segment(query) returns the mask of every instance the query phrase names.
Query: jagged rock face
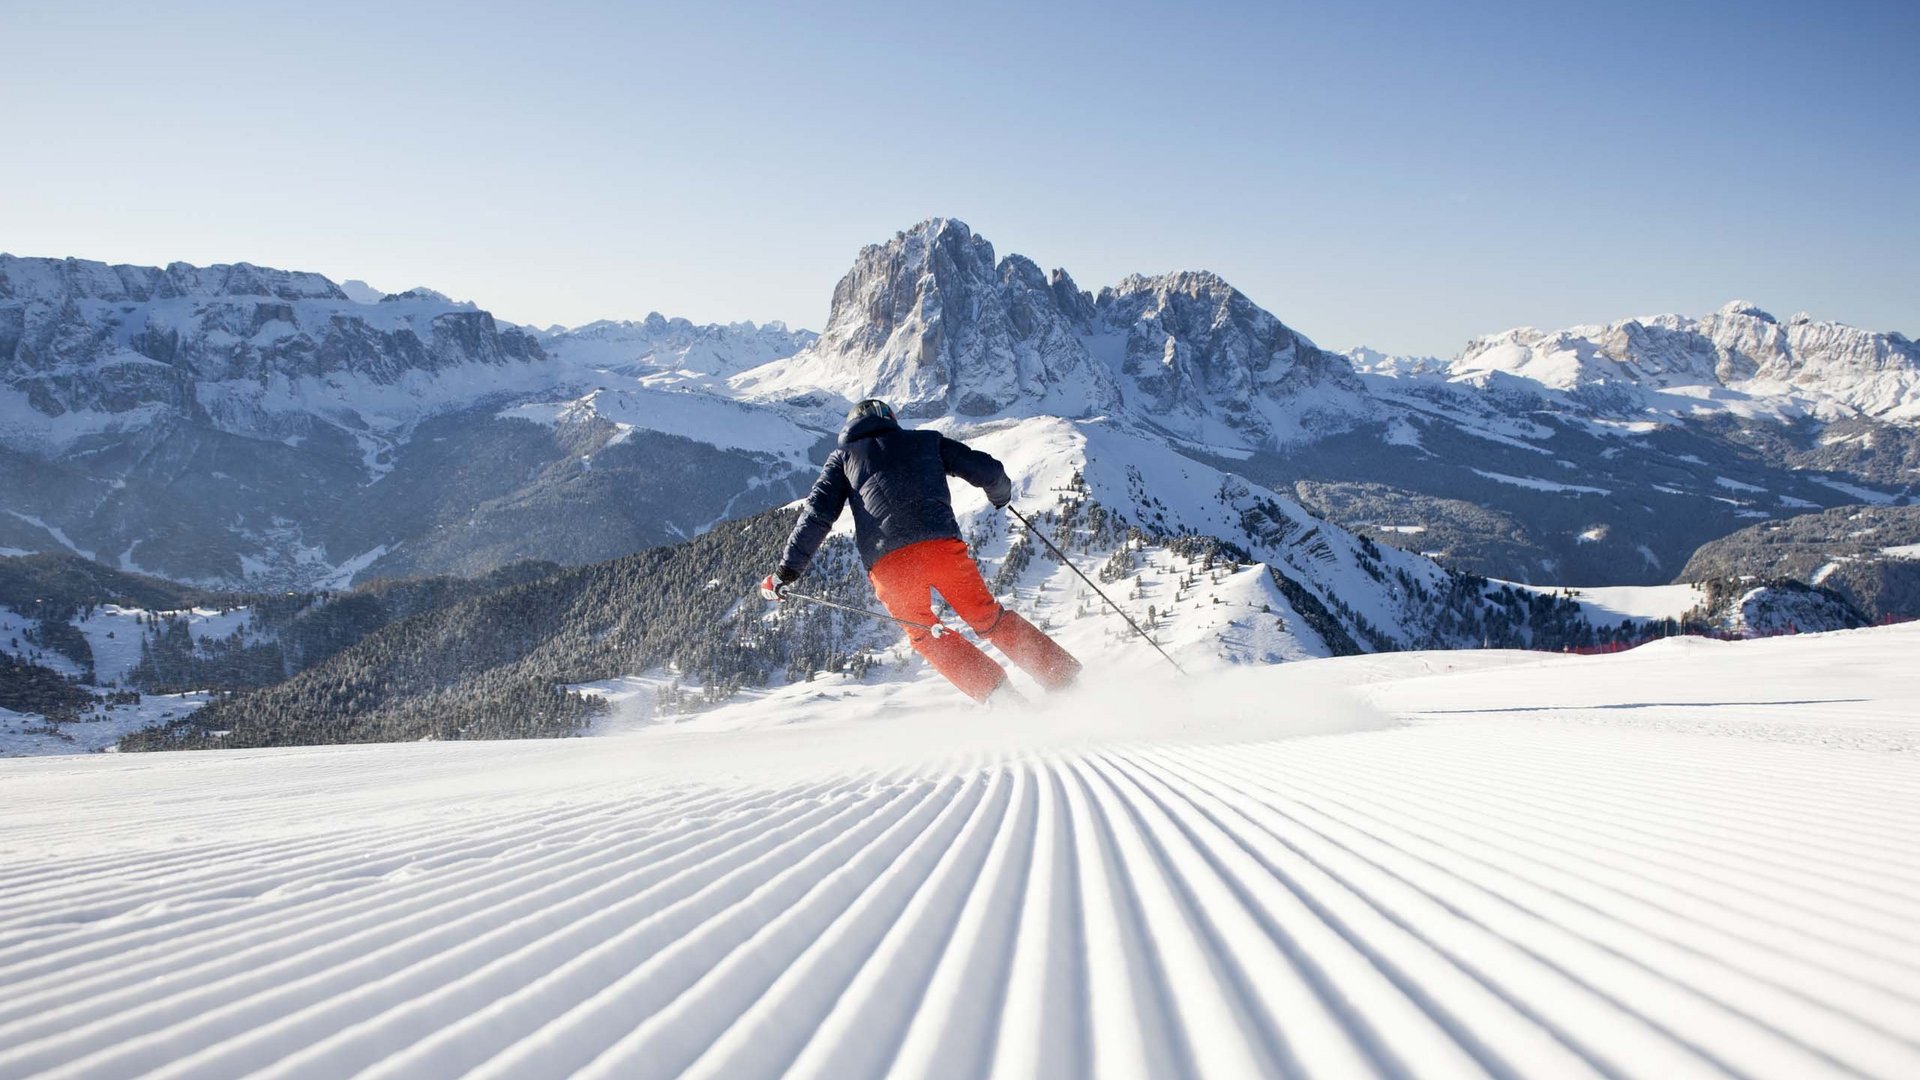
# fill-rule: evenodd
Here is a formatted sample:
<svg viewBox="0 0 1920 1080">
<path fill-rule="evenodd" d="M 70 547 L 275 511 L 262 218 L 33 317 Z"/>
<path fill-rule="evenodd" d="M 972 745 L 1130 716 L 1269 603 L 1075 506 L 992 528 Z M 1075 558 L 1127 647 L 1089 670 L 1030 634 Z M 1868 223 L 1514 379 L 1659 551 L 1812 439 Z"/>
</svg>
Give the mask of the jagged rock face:
<svg viewBox="0 0 1920 1080">
<path fill-rule="evenodd" d="M 1031 261 L 1015 255 L 996 262 L 993 246 L 957 221 L 936 218 L 883 244 L 865 247 L 835 289 L 830 319 L 818 342 L 797 358 L 747 374 L 738 385 L 763 394 L 798 396 L 825 390 L 850 401 L 873 395 L 887 399 L 905 416 L 991 416 L 1028 403 L 1062 415 L 1077 416 L 1110 408 L 1117 400 L 1110 376 L 1096 366 L 1081 339 L 1082 329 L 1061 302 L 1076 292 L 1063 274 L 1050 281 Z"/>
<path fill-rule="evenodd" d="M 518 558 L 588 561 L 689 534 L 732 512 L 747 512 L 792 496 L 786 479 L 807 464 L 738 439 L 708 438 L 666 397 L 667 435 L 650 430 L 648 417 L 547 427 L 501 414 L 502 407 L 576 397 L 605 371 L 549 357 L 534 334 L 428 289 L 356 299 L 322 276 L 248 266 L 147 268 L 0 256 L 0 495 L 0 548 L 73 551 L 130 569 L 235 587 L 313 586 L 353 575 L 483 570 Z M 759 361 L 796 350 L 810 337 L 780 328 L 701 327 L 659 318 L 640 327 L 654 347 L 634 359 L 638 376 L 660 352 L 681 363 L 699 349 L 708 363 Z"/>
<path fill-rule="evenodd" d="M 1101 293 L 1096 306 L 1098 318 L 1107 330 L 1126 335 L 1120 368 L 1134 405 L 1162 423 L 1181 415 L 1192 425 L 1221 420 L 1247 430 L 1265 430 L 1261 404 L 1292 401 L 1323 386 L 1363 394 L 1346 360 L 1319 349 L 1212 273 L 1182 272 L 1155 277 L 1131 276 Z"/>
<path fill-rule="evenodd" d="M 197 268 L 177 263 L 162 269 L 0 256 L 0 380 L 38 413 L 50 418 L 72 413 L 126 414 L 145 407 L 205 417 L 228 428 L 272 413 L 273 388 L 342 376 L 385 387 L 411 371 L 434 372 L 462 364 L 524 364 L 545 360 L 537 341 L 518 328 L 500 327 L 486 311 L 429 299 L 405 299 L 376 307 L 355 303 L 324 277 L 244 265 Z M 11 427 L 31 426 L 31 417 L 17 417 Z M 235 397 L 254 399 L 254 407 L 242 407 Z"/>
<path fill-rule="evenodd" d="M 1172 434 L 1256 445 L 1272 442 L 1282 429 L 1274 409 L 1324 385 L 1349 401 L 1313 403 L 1325 413 L 1353 412 L 1352 399 L 1365 396 L 1344 359 L 1321 351 L 1215 276 L 1204 273 L 1134 276 L 1092 298 L 1061 269 L 1048 274 L 1022 255 L 995 260 L 992 245 L 955 220 L 935 219 L 862 251 L 835 291 L 831 318 L 818 343 L 797 357 L 745 374 L 734 385 L 753 395 L 819 401 L 823 391 L 845 400 L 882 396 L 908 416 L 973 418 L 1041 413 L 1071 417 L 1116 414 Z"/>
<path fill-rule="evenodd" d="M 270 297 L 287 301 L 310 299 L 346 300 L 346 294 L 320 274 L 279 270 L 240 264 L 199 267 L 177 262 L 163 268 L 117 265 L 77 259 L 22 258 L 0 255 L 0 295 L 12 300 L 57 303 L 75 299 L 143 303 L 154 300 Z"/>
</svg>

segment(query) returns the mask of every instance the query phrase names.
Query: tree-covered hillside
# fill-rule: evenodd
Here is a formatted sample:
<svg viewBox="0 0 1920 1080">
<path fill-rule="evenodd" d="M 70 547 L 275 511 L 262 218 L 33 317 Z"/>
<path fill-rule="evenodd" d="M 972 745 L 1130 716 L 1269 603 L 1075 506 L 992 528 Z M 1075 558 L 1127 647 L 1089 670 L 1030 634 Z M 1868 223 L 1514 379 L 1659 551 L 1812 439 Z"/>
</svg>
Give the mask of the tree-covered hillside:
<svg viewBox="0 0 1920 1080">
<path fill-rule="evenodd" d="M 873 626 L 820 608 L 796 606 L 785 613 L 776 634 L 761 621 L 765 607 L 751 588 L 758 573 L 772 565 L 792 523 L 791 511 L 775 511 L 723 526 L 690 541 L 491 590 L 393 623 L 313 668 L 272 687 L 223 697 L 186 722 L 128 740 L 129 749 L 560 735 L 579 730 L 594 704 L 565 685 L 665 667 L 713 698 L 775 677 L 860 665 L 876 640 Z M 857 558 L 849 543 L 834 540 L 824 548 L 808 578 L 811 590 L 854 603 L 871 603 Z"/>
<path fill-rule="evenodd" d="M 1859 609 L 1868 620 L 1920 618 L 1920 507 L 1870 506 L 1848 506 L 1757 525 L 1702 545 L 1687 564 L 1678 580 L 1693 581 L 1741 575 L 1791 579 L 1833 590 Z"/>
</svg>

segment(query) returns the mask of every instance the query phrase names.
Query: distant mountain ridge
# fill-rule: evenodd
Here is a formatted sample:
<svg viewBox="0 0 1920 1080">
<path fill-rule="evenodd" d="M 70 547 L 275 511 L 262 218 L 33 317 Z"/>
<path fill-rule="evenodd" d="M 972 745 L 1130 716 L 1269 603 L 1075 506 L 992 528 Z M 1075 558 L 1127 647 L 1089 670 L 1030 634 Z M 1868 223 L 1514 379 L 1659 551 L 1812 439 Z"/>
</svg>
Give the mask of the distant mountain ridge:
<svg viewBox="0 0 1920 1080">
<path fill-rule="evenodd" d="M 403 422 L 409 407 L 432 408 L 423 384 L 457 368 L 475 393 L 480 387 L 528 380 L 530 369 L 548 359 L 533 336 L 469 305 L 456 305 L 436 295 L 404 294 L 370 305 L 352 300 L 324 276 L 240 265 L 197 268 L 178 263 L 162 269 L 0 256 L 0 376 L 11 406 L 0 412 L 0 437 L 17 446 L 37 440 L 57 451 L 87 435 L 129 431 L 167 415 L 243 436 L 310 438 L 316 425 L 333 426 L 351 438 L 375 438 L 382 421 Z M 378 403 L 354 396 L 361 389 L 399 391 Z M 376 411 L 381 404 L 401 409 L 401 416 Z"/>
<path fill-rule="evenodd" d="M 672 374 L 690 365 L 721 373 L 802 347 L 813 335 L 773 325 L 696 326 L 680 319 L 539 332 L 498 322 L 488 312 L 422 287 L 372 299 L 362 287 L 352 296 L 323 276 L 249 265 L 150 268 L 0 255 L 0 489 L 0 551 L 72 551 L 120 568 L 226 588 L 316 587 L 376 574 L 477 573 L 526 557 L 588 562 L 690 534 L 720 518 L 782 502 L 805 477 L 805 449 L 821 437 L 775 419 L 750 448 L 701 442 L 698 422 L 665 435 L 578 409 L 562 418 L 512 413 L 518 404 L 577 400 L 610 381 L 660 375 L 663 385 L 636 391 L 640 401 L 677 405 Z"/>
<path fill-rule="evenodd" d="M 1873 332 L 1799 315 L 1783 322 L 1747 302 L 1735 301 L 1706 316 L 1663 315 L 1549 332 L 1525 327 L 1475 339 L 1456 358 L 1395 357 L 1360 348 L 1345 354 L 1375 397 L 1405 410 L 1401 441 L 1423 441 L 1441 457 L 1479 458 L 1465 470 L 1413 457 L 1391 471 L 1367 467 L 1365 447 L 1299 480 L 1327 493 L 1321 507 L 1345 521 L 1376 520 L 1424 527 L 1419 543 L 1450 552 L 1451 562 L 1526 580 L 1653 582 L 1674 574 L 1696 546 L 1759 521 L 1853 503 L 1892 504 L 1920 497 L 1920 350 L 1902 334 Z M 1442 434 L 1438 421 L 1473 437 L 1465 444 Z M 1435 500 L 1465 501 L 1475 508 L 1462 513 Z M 1467 470 L 1508 490 L 1477 486 Z"/>
<path fill-rule="evenodd" d="M 1749 302 L 1736 300 L 1703 317 L 1669 314 L 1549 331 L 1524 326 L 1472 340 L 1455 359 L 1386 357 L 1364 349 L 1346 354 L 1359 370 L 1384 374 L 1413 374 L 1491 389 L 1514 379 L 1610 418 L 1631 420 L 1649 413 L 1673 418 L 1710 411 L 1788 420 L 1806 417 L 1827 421 L 1861 418 L 1895 422 L 1920 422 L 1920 346 L 1898 332 L 1875 332 L 1799 314 L 1784 322 Z"/>
<path fill-rule="evenodd" d="M 720 380 L 772 361 L 791 356 L 812 344 L 820 335 L 804 329 L 795 330 L 776 320 L 761 325 L 748 321 L 725 324 L 695 324 L 684 318 L 668 318 L 656 312 L 639 321 L 600 320 L 572 328 L 552 327 L 537 333 L 544 347 L 554 355 L 575 364 L 663 381 L 681 379 Z"/>
</svg>

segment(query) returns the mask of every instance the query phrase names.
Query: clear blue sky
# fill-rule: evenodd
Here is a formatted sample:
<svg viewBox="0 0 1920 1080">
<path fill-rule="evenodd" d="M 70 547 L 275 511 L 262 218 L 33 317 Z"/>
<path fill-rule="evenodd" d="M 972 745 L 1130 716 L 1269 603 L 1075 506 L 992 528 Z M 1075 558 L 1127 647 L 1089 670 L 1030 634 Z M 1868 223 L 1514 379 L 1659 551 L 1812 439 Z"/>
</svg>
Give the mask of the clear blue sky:
<svg viewBox="0 0 1920 1080">
<path fill-rule="evenodd" d="M 141 263 L 245 261 L 362 278 L 390 290 L 424 283 L 523 323 L 572 323 L 658 311 L 705 320 L 777 318 L 817 328 L 856 249 L 931 215 L 959 216 L 995 243 L 1097 288 L 1127 273 L 1212 268 L 1321 344 L 1452 355 L 1470 336 L 1520 324 L 1556 326 L 1666 311 L 1703 312 L 1733 297 L 1920 337 L 1920 2 L 1498 3 L 940 4 L 117 4 L 0 1 L 0 251 Z"/>
</svg>

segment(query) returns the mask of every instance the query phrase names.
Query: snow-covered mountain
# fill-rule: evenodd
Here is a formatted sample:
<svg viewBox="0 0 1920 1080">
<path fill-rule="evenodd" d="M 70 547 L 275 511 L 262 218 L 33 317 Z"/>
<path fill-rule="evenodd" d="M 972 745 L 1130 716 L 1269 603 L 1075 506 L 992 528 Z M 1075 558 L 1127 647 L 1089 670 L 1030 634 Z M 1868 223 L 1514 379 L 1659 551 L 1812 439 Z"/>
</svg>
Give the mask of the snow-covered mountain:
<svg viewBox="0 0 1920 1080">
<path fill-rule="evenodd" d="M 1872 332 L 1799 314 L 1784 323 L 1750 303 L 1736 300 L 1701 318 L 1670 314 L 1552 332 L 1521 328 L 1475 340 L 1446 367 L 1448 379 L 1486 387 L 1505 377 L 1560 394 L 1602 416 L 1640 421 L 1651 415 L 1684 419 L 1714 412 L 1788 420 L 1810 417 L 1825 421 L 1862 417 L 1885 421 L 1920 422 L 1920 347 L 1900 334 Z"/>
<path fill-rule="evenodd" d="M 1048 273 L 1020 254 L 996 259 L 992 244 L 955 219 L 931 219 L 881 245 L 866 246 L 836 288 L 828 326 L 818 341 L 798 355 L 742 374 L 732 384 L 749 397 L 840 408 L 866 395 L 887 398 L 908 417 L 1053 415 L 1076 418 L 1103 415 L 1187 441 L 1234 450 L 1284 445 L 1322 431 L 1343 430 L 1368 411 L 1364 396 L 1344 359 L 1319 349 L 1216 276 L 1202 271 L 1130 277 L 1096 295 L 1081 291 L 1064 269 Z"/>
<path fill-rule="evenodd" d="M 1325 352 L 1211 273 L 1134 276 L 1095 294 L 1017 254 L 996 257 L 993 245 L 959 221 L 935 218 L 862 251 L 836 289 L 827 331 L 807 350 L 734 376 L 731 389 L 750 400 L 791 407 L 823 427 L 850 399 L 885 396 L 910 416 L 974 420 L 1042 415 L 1104 419 L 1303 502 L 1328 519 L 1478 573 L 1537 582 L 1648 583 L 1669 580 L 1699 544 L 1777 513 L 1901 497 L 1920 474 L 1920 441 L 1906 405 L 1917 372 L 1906 339 L 1802 319 L 1784 327 L 1740 304 L 1700 321 L 1669 316 L 1553 335 L 1519 330 L 1474 343 L 1457 361 Z"/>
<path fill-rule="evenodd" d="M 821 434 L 711 398 L 674 392 L 688 370 L 718 375 L 801 348 L 812 336 L 773 325 L 700 326 L 669 319 L 539 332 L 497 322 L 488 312 L 422 287 L 371 301 L 363 284 L 352 295 L 320 275 L 248 266 L 148 268 L 0 255 L 0 484 L 0 548 L 21 551 L 69 550 L 124 568 L 226 587 L 312 587 L 370 574 L 484 571 L 521 557 L 589 561 L 690 534 L 722 518 L 785 501 Z M 659 422 L 634 426 L 636 412 Z"/>
<path fill-rule="evenodd" d="M 529 332 L 424 288 L 368 302 L 320 276 L 246 267 L 152 269 L 10 257 L 0 268 L 0 359 L 0 450 L 42 462 L 43 482 L 0 490 L 0 547 L 70 550 L 126 568 L 226 586 L 309 586 L 377 574 L 482 571 L 518 557 L 586 562 L 683 535 L 791 497 L 848 398 L 883 392 L 913 415 L 1110 417 L 1131 430 L 1231 450 L 1347 423 L 1365 404 L 1347 368 L 1210 274 L 1132 277 L 1094 297 L 1016 255 L 996 261 L 991 245 L 958 222 L 935 220 L 863 252 L 838 290 L 826 335 L 747 323 L 708 327 L 662 317 Z"/>
<path fill-rule="evenodd" d="M 164 418 L 191 418 L 232 434 L 279 439 L 310 437 L 318 423 L 358 436 L 366 429 L 397 424 L 445 400 L 476 397 L 491 387 L 523 385 L 544 356 L 532 336 L 473 307 L 410 292 L 373 305 L 355 302 L 324 276 L 240 265 L 199 268 L 177 263 L 162 269 L 0 256 L 0 438 L 58 452 L 91 435 L 132 432 Z"/>
<path fill-rule="evenodd" d="M 969 425 L 939 420 L 939 426 L 1005 461 L 1016 481 L 1016 500 L 1062 536 L 1079 559 L 1124 590 L 1133 617 L 1159 627 L 1169 642 L 1200 660 L 1220 657 L 1252 663 L 1398 649 L 1482 644 L 1549 645 L 1591 639 L 1595 626 L 1613 621 L 1584 612 L 1577 603 L 1528 594 L 1516 610 L 1496 583 L 1447 571 L 1426 558 L 1375 543 L 1307 513 L 1292 501 L 1109 421 L 1040 418 Z M 1089 623 L 1103 634 L 1124 630 L 1095 595 L 975 491 L 959 491 L 955 506 L 977 552 L 1017 587 L 1026 604 L 1057 625 Z"/>
<path fill-rule="evenodd" d="M 133 539 L 120 563 L 140 566 L 167 541 L 204 556 L 212 536 L 283 548 L 316 575 L 482 572 L 522 558 L 583 566 L 556 576 L 531 632 L 524 600 L 509 614 L 488 597 L 443 615 L 459 639 L 496 637 L 490 671 L 449 671 L 412 636 L 373 637 L 324 671 L 238 711 L 284 727 L 233 736 L 278 741 L 341 698 L 308 687 L 378 677 L 358 698 L 377 711 L 358 731 L 416 738 L 421 694 L 460 693 L 473 716 L 514 716 L 522 733 L 579 719 L 544 697 L 558 672 L 577 683 L 669 670 L 713 701 L 769 680 L 873 665 L 899 642 L 871 625 L 813 625 L 802 648 L 732 605 L 653 604 L 662 578 L 744 584 L 771 565 L 778 536 L 708 540 L 636 568 L 602 561 L 783 503 L 803 490 L 847 400 L 874 394 L 1000 457 L 1020 483 L 1021 503 L 1170 647 L 1192 659 L 1261 662 L 1382 650 L 1491 644 L 1558 648 L 1637 638 L 1688 609 L 1651 613 L 1452 572 L 1421 552 L 1455 553 L 1460 531 L 1420 511 L 1462 507 L 1482 534 L 1503 527 L 1488 505 L 1525 505 L 1532 525 L 1572 507 L 1564 527 L 1595 565 L 1660 563 L 1649 536 L 1682 530 L 1638 501 L 1648 485 L 1692 497 L 1649 463 L 1693 456 L 1722 504 L 1745 513 L 1770 493 L 1753 473 L 1687 453 L 1712 437 L 1593 424 L 1506 376 L 1487 386 L 1434 364 L 1325 353 L 1210 273 L 1134 276 L 1093 296 L 1017 255 L 1003 258 L 962 223 L 936 219 L 860 253 L 821 336 L 752 324 L 707 327 L 661 318 L 528 333 L 422 289 L 365 305 L 320 279 L 250 270 L 239 288 L 196 293 L 173 377 L 197 395 L 226 384 L 204 352 L 291 383 L 278 369 L 391 312 L 394 343 L 373 362 L 336 362 L 315 376 L 342 407 L 300 410 L 312 397 L 262 391 L 251 413 L 159 408 L 156 422 L 48 455 L 106 491 L 77 525 L 32 506 L 11 512 L 14 525 L 77 548 L 103 520 Z M 1125 644 L 1125 621 L 972 491 L 961 492 L 960 518 L 1002 592 L 1092 656 Z M 166 366 L 118 340 L 147 341 L 125 329 L 157 290 L 112 300 L 45 282 L 17 292 L 37 331 L 12 349 L 24 370 L 64 328 L 88 332 L 111 363 Z M 203 485 L 184 537 L 122 507 L 155 477 L 141 467 L 99 468 L 154 429 L 228 441 L 160 478 L 172 493 Z M 409 341 L 469 321 L 526 353 L 510 362 L 488 354 L 408 368 Z M 256 279 L 297 297 L 270 337 L 214 334 L 254 300 Z M 267 449 L 302 463 L 331 430 L 357 449 L 330 473 L 242 471 Z M 818 588 L 855 605 L 872 602 L 852 557 L 823 560 Z M 306 504 L 256 525 L 261 491 Z M 267 421 L 306 425 L 304 439 L 276 439 Z M 1801 604 L 1805 629 L 1844 624 Z M 255 584 L 282 568 L 248 555 Z M 310 726 L 320 739 L 339 735 L 331 714 Z M 643 654 L 600 644 L 656 640 Z M 1393 500 L 1438 491 L 1410 512 Z"/>
<path fill-rule="evenodd" d="M 1759 521 L 1852 503 L 1893 503 L 1920 495 L 1920 350 L 1906 338 L 1798 316 L 1784 324 L 1750 304 L 1737 301 L 1704 318 L 1665 315 L 1551 332 L 1522 328 L 1477 339 L 1451 361 L 1354 350 L 1346 355 L 1375 399 L 1400 416 L 1381 430 L 1397 452 L 1347 443 L 1293 471 L 1281 464 L 1260 474 L 1313 487 L 1309 501 L 1343 522 L 1375 521 L 1417 531 L 1388 538 L 1445 553 L 1451 563 L 1528 580 L 1655 581 L 1673 576 L 1696 546 Z"/>
<path fill-rule="evenodd" d="M 554 327 L 540 333 L 540 341 L 550 354 L 581 367 L 656 378 L 705 376 L 723 379 L 754 367 L 799 353 L 820 336 L 808 330 L 793 330 L 777 320 L 766 323 L 694 324 L 688 320 L 651 313 L 643 321 L 597 321 L 573 328 Z"/>
<path fill-rule="evenodd" d="M 996 262 L 993 246 L 957 220 L 931 219 L 881 245 L 865 246 L 835 289 L 829 321 L 819 340 L 798 356 L 741 375 L 733 384 L 756 398 L 788 397 L 810 405 L 829 394 L 838 410 L 865 396 L 886 397 L 907 417 L 1000 415 L 1011 410 L 1077 417 L 1112 409 L 1120 400 L 1111 375 L 1092 358 L 1080 336 L 1091 302 L 1059 271 L 1050 282 L 1033 263 L 1016 255 Z"/>
<path fill-rule="evenodd" d="M 1475 341 L 1454 361 L 1326 352 L 1211 273 L 1133 276 L 1093 293 L 949 219 L 933 219 L 861 251 L 838 287 L 824 334 L 749 323 L 704 326 L 662 317 L 536 331 L 510 326 L 425 288 L 370 300 L 317 276 L 244 266 L 150 269 L 56 260 L 0 259 L 0 459 L 0 549 L 80 551 L 122 567 L 229 586 L 310 585 L 384 574 L 482 571 L 520 557 L 582 563 L 689 534 L 796 494 L 849 399 L 887 396 L 910 417 L 967 423 L 1049 416 L 1104 423 L 1296 500 L 1328 520 L 1470 571 L 1522 581 L 1619 584 L 1667 581 L 1700 544 L 1765 518 L 1852 503 L 1909 499 L 1920 470 L 1913 343 L 1802 317 L 1784 324 L 1739 303 L 1703 319 L 1666 316 L 1552 333 L 1521 329 Z"/>
</svg>

